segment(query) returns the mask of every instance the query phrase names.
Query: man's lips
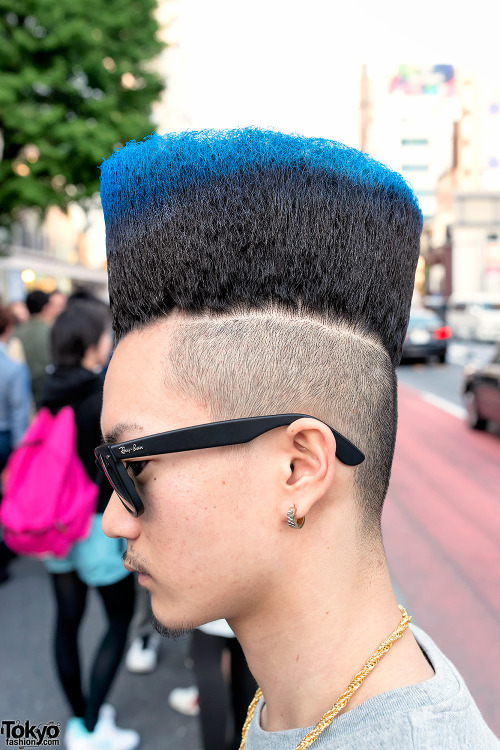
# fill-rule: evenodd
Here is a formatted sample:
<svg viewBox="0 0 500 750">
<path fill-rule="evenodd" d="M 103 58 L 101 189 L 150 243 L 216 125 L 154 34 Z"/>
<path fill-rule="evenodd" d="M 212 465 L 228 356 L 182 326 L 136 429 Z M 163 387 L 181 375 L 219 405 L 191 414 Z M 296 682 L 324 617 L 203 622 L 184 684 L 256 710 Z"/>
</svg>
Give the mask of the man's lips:
<svg viewBox="0 0 500 750">
<path fill-rule="evenodd" d="M 124 559 L 123 563 L 125 568 L 126 569 L 130 572 L 135 573 L 137 573 L 144 576 L 150 577 L 150 575 L 140 567 L 134 567 Z"/>
</svg>

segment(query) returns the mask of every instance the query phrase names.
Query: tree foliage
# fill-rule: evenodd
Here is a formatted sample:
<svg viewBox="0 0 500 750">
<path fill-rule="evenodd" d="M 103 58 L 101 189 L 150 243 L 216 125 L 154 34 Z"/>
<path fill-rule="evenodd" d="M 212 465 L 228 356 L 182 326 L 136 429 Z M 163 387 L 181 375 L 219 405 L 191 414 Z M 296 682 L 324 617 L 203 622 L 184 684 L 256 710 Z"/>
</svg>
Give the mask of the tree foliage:
<svg viewBox="0 0 500 750">
<path fill-rule="evenodd" d="M 7 227 L 23 207 L 34 207 L 43 210 L 53 205 L 65 208 L 69 202 L 92 196 L 99 190 L 99 173 L 97 166 L 116 147 L 131 139 L 141 138 L 153 129 L 150 117 L 151 105 L 163 89 L 163 81 L 153 68 L 152 59 L 162 51 L 163 43 L 158 40 L 158 24 L 154 15 L 157 0 L 84 0 L 0 0 L 0 129 L 3 140 L 3 158 L 0 164 L 0 222 Z"/>
</svg>

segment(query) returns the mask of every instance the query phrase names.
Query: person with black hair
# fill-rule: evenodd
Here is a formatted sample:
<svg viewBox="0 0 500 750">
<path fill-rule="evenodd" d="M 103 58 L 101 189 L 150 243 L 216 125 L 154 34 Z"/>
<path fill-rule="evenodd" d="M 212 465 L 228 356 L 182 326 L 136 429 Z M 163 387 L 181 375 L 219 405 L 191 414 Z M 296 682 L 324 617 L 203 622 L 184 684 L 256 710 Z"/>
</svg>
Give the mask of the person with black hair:
<svg viewBox="0 0 500 750">
<path fill-rule="evenodd" d="M 22 324 L 16 329 L 15 336 L 21 342 L 25 358 L 30 371 L 34 401 L 37 410 L 40 406 L 41 390 L 47 367 L 51 362 L 50 347 L 50 331 L 56 317 L 63 309 L 65 302 L 64 296 L 59 291 L 49 294 L 39 289 L 35 289 L 26 296 L 26 305 L 30 315 L 29 320 Z"/>
<path fill-rule="evenodd" d="M 110 300 L 117 345 L 106 376 L 101 424 L 106 443 L 95 452 L 115 490 L 102 520 L 106 534 L 127 539 L 126 569 L 139 571 L 139 583 L 149 590 L 158 629 L 167 635 L 225 617 L 241 644 L 259 689 L 250 705 L 240 747 L 249 750 L 416 748 L 458 750 L 498 750 L 500 745 L 486 725 L 458 672 L 398 603 L 392 587 L 382 541 L 381 513 L 389 482 L 397 425 L 396 366 L 401 358 L 419 253 L 422 218 L 416 197 L 401 176 L 362 153 L 337 143 L 250 128 L 150 136 L 116 151 L 101 167 L 101 196 L 106 222 Z"/>
<path fill-rule="evenodd" d="M 88 289 L 84 287 L 78 287 L 68 296 L 67 303 L 69 304 L 80 301 L 85 301 L 92 302 L 99 306 L 99 305 L 103 306 L 108 307 L 108 306 L 103 300 L 96 296 L 93 292 Z"/>
<path fill-rule="evenodd" d="M 55 659 L 60 682 L 74 715 L 67 725 L 65 739 L 67 750 L 132 750 L 140 743 L 136 731 L 118 729 L 114 723 L 114 709 L 103 703 L 115 677 L 125 649 L 129 625 L 133 614 L 135 590 L 133 578 L 122 564 L 122 540 L 108 539 L 102 532 L 102 516 L 111 494 L 110 488 L 99 478 L 93 454 L 94 443 L 100 440 L 100 415 L 104 377 L 103 369 L 108 363 L 111 346 L 109 311 L 90 302 L 79 301 L 71 304 L 56 320 L 51 333 L 52 356 L 55 367 L 53 373 L 47 375 L 43 385 L 41 404 L 56 414 L 63 406 L 70 405 L 74 411 L 77 431 L 77 452 L 90 478 L 99 485 L 98 505 L 88 538 L 75 544 L 65 558 L 48 558 L 45 564 L 51 576 L 57 611 L 54 638 Z M 108 623 L 91 668 L 88 692 L 84 693 L 81 680 L 78 632 L 85 610 L 88 586 L 95 587 L 105 608 Z"/>
</svg>

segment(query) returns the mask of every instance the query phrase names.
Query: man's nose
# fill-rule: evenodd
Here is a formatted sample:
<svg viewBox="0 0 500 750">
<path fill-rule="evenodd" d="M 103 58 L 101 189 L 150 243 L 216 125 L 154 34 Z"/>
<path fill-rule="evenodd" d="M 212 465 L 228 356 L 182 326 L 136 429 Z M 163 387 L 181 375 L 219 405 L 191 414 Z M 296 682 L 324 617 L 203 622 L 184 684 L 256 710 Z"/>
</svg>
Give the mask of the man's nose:
<svg viewBox="0 0 500 750">
<path fill-rule="evenodd" d="M 135 517 L 125 508 L 116 492 L 113 492 L 103 516 L 102 525 L 102 529 L 107 536 L 113 538 L 117 538 L 136 539 L 140 532 L 140 523 L 139 519 Z"/>
</svg>

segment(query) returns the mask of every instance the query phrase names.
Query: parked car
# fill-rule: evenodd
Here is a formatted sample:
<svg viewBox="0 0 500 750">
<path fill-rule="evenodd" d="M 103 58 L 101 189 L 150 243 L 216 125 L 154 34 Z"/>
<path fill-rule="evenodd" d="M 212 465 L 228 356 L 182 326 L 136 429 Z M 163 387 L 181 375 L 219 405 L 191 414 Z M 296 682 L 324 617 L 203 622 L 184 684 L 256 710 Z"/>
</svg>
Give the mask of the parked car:
<svg viewBox="0 0 500 750">
<path fill-rule="evenodd" d="M 469 339 L 495 343 L 500 342 L 500 293 L 490 293 L 482 292 L 468 295 L 453 295 L 448 301 L 446 316 L 447 323 L 451 326 L 455 337 L 465 339 Z"/>
<path fill-rule="evenodd" d="M 484 365 L 467 365 L 464 370 L 463 394 L 467 415 L 467 422 L 472 429 L 484 430 L 490 420 L 500 426 L 500 347 L 498 347 L 492 359 Z"/>
<path fill-rule="evenodd" d="M 447 347 L 452 331 L 448 325 L 444 325 L 442 320 L 436 313 L 425 308 L 411 308 L 409 323 L 402 355 L 403 360 L 428 359 L 436 359 L 444 364 L 446 357 Z"/>
</svg>

